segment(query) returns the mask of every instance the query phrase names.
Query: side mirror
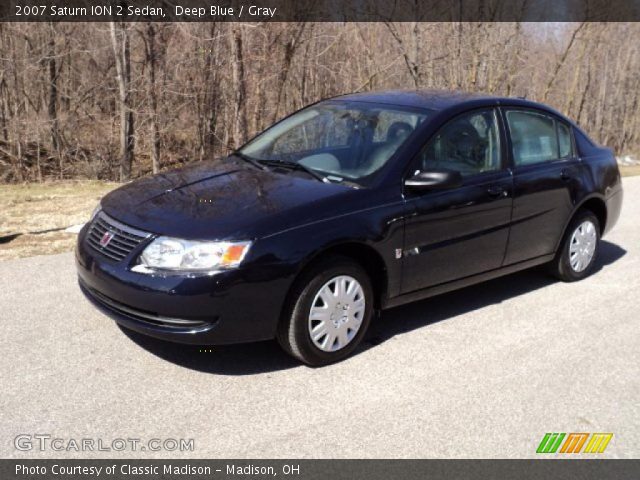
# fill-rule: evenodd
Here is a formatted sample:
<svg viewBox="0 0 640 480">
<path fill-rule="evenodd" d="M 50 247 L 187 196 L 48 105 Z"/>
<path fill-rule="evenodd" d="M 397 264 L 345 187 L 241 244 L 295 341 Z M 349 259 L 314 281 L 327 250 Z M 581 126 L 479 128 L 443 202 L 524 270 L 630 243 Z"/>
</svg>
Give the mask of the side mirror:
<svg viewBox="0 0 640 480">
<path fill-rule="evenodd" d="M 457 171 L 445 169 L 431 169 L 433 170 L 420 171 L 411 177 L 405 180 L 404 184 L 410 191 L 421 191 L 447 189 L 456 188 L 461 186 L 463 182 L 462 175 Z"/>
</svg>

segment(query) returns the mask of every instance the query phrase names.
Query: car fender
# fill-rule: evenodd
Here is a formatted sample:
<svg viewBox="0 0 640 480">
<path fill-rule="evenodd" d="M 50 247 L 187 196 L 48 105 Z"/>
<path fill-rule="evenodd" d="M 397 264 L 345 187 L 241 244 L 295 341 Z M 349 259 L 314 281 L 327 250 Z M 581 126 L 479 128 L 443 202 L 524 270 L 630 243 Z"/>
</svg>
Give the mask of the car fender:
<svg viewBox="0 0 640 480">
<path fill-rule="evenodd" d="M 562 229 L 562 234 L 559 239 L 556 245 L 555 252 L 557 252 L 560 245 L 565 237 L 568 227 L 578 211 L 588 202 L 594 199 L 601 201 L 604 205 L 605 210 L 607 209 L 607 205 L 606 198 L 600 193 L 595 192 L 586 196 L 576 203 Z M 601 230 L 605 227 L 601 225 Z"/>
</svg>

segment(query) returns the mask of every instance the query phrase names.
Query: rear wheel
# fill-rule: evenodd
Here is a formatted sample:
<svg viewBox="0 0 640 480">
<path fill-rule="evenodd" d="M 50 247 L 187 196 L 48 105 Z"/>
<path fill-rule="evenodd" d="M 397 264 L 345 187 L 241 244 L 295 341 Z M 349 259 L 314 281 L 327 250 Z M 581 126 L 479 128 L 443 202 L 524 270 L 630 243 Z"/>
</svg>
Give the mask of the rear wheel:
<svg viewBox="0 0 640 480">
<path fill-rule="evenodd" d="M 294 287 L 280 323 L 278 334 L 278 341 L 285 350 L 303 362 L 313 366 L 321 366 L 341 360 L 353 352 L 365 335 L 371 319 L 373 308 L 373 295 L 371 282 L 367 274 L 360 265 L 345 257 L 330 257 L 321 263 L 316 264 L 303 274 Z"/>
<path fill-rule="evenodd" d="M 581 210 L 573 218 L 568 228 L 559 251 L 550 266 L 552 274 L 565 282 L 577 281 L 589 275 L 593 270 L 598 251 L 600 239 L 600 226 L 597 217 L 590 210 Z"/>
</svg>

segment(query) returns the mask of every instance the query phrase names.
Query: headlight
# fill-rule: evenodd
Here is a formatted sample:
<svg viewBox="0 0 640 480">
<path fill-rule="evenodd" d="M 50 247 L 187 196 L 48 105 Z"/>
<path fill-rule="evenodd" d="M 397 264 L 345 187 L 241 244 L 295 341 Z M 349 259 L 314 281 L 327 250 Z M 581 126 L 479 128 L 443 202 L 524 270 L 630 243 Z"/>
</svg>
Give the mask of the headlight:
<svg viewBox="0 0 640 480">
<path fill-rule="evenodd" d="M 249 249 L 251 242 L 215 242 L 193 241 L 167 237 L 158 237 L 147 246 L 140 257 L 140 264 L 132 269 L 135 271 L 148 273 L 148 269 L 154 269 L 180 271 L 202 271 L 233 268 L 241 263 Z"/>
<path fill-rule="evenodd" d="M 101 210 L 101 204 L 100 201 L 93 211 L 90 217 L 89 222 L 93 221 L 93 220 L 96 216 Z"/>
</svg>

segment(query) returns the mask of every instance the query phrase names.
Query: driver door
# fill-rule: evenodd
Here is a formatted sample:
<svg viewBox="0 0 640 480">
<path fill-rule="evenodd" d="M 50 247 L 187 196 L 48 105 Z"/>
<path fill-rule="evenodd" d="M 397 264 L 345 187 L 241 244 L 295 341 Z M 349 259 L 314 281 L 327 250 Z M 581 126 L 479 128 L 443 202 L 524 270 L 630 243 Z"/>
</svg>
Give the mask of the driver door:
<svg viewBox="0 0 640 480">
<path fill-rule="evenodd" d="M 506 166 L 504 133 L 496 109 L 490 108 L 464 113 L 448 122 L 427 144 L 419 156 L 409 175 L 413 175 L 416 171 L 445 168 L 459 171 L 463 177 L 463 186 L 448 190 L 435 190 L 419 193 L 405 192 L 409 210 L 405 225 L 405 244 L 403 259 L 402 293 L 408 293 L 495 269 L 502 265 L 507 244 L 511 216 L 513 184 L 512 173 Z"/>
</svg>

